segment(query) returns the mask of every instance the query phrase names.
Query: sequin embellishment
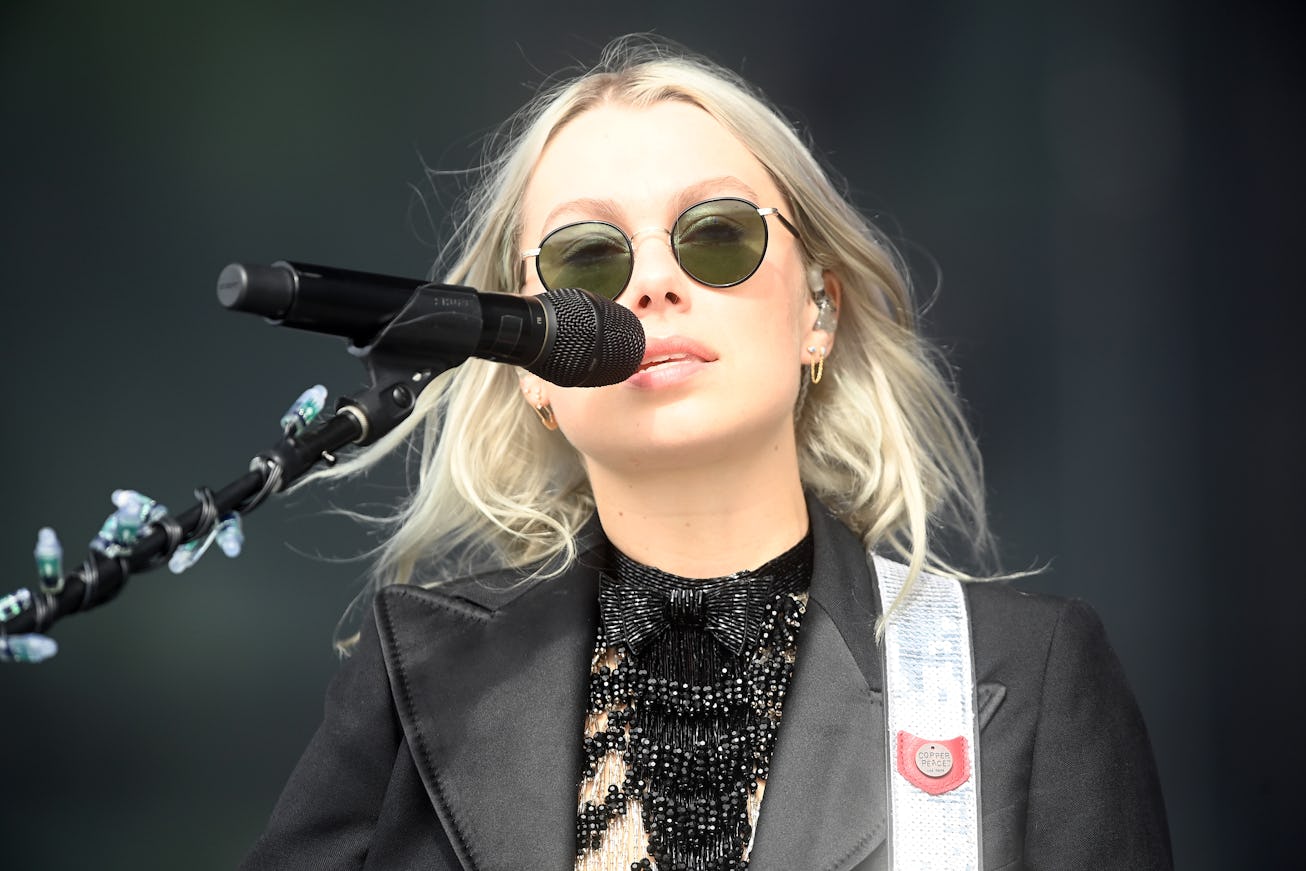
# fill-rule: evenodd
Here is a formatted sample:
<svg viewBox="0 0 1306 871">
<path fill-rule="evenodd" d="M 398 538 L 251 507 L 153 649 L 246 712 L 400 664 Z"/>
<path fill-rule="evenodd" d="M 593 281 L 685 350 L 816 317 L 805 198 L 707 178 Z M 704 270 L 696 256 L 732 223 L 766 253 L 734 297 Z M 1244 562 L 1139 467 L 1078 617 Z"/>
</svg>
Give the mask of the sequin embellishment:
<svg viewBox="0 0 1306 871">
<path fill-rule="evenodd" d="M 791 677 L 812 564 L 811 536 L 757 570 L 710 581 L 677 578 L 615 554 L 620 583 L 656 589 L 666 593 L 666 625 L 636 647 L 610 638 L 601 621 L 591 674 L 577 828 L 577 869 L 631 869 L 635 871 L 742 871 L 747 868 L 760 803 Z M 744 578 L 770 592 L 753 598 L 747 643 L 739 654 L 710 630 L 712 620 L 685 607 L 685 601 L 703 601 L 702 595 L 679 592 L 735 585 Z M 614 831 L 627 836 L 614 844 Z"/>
</svg>

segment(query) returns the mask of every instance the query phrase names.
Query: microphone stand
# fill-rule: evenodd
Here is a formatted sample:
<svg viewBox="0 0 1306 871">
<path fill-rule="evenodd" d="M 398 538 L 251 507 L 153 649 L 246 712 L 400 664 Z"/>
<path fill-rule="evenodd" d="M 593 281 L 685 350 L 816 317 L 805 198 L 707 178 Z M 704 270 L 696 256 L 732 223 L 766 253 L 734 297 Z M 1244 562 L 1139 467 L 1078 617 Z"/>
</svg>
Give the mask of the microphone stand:
<svg viewBox="0 0 1306 871">
<path fill-rule="evenodd" d="M 175 516 L 167 514 L 149 521 L 132 544 L 109 553 L 93 550 L 78 568 L 53 580 L 44 578 L 36 589 L 24 588 L 0 599 L 0 644 L 10 635 L 43 634 L 62 617 L 102 605 L 116 598 L 131 576 L 164 565 L 179 547 L 206 538 L 224 514 L 235 511 L 244 516 L 261 505 L 268 497 L 295 482 L 319 463 L 334 464 L 335 452 L 351 444 L 369 445 L 394 429 L 412 413 L 418 395 L 433 378 L 466 360 L 474 350 L 479 320 L 459 309 L 430 314 L 433 289 L 418 287 L 404 308 L 366 347 L 350 346 L 348 351 L 364 363 L 372 386 L 337 402 L 336 413 L 297 431 L 291 426 L 279 442 L 250 461 L 250 471 L 215 492 L 202 488 L 195 491 L 200 502 Z M 407 317 L 409 310 L 424 312 L 420 317 Z"/>
</svg>

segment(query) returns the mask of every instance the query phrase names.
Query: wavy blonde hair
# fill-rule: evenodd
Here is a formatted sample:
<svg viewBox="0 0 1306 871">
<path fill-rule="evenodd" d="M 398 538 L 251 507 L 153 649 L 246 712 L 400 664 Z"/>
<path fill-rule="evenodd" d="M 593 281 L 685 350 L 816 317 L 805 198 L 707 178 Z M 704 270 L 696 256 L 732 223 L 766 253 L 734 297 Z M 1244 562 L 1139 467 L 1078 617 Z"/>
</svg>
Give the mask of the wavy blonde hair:
<svg viewBox="0 0 1306 871">
<path fill-rule="evenodd" d="M 455 230 L 455 259 L 442 280 L 500 293 L 520 293 L 522 282 L 519 229 L 523 197 L 531 172 L 553 133 L 582 113 L 605 102 L 640 107 L 670 100 L 687 102 L 704 110 L 741 140 L 774 178 L 803 241 L 809 274 L 832 271 L 842 283 L 837 341 L 820 383 L 808 389 L 795 414 L 801 481 L 871 548 L 889 549 L 909 564 L 909 584 L 923 570 L 971 579 L 943 556 L 935 541 L 945 528 L 957 530 L 981 560 L 994 550 L 986 522 L 980 457 L 940 354 L 918 334 L 906 268 L 891 243 L 847 201 L 795 130 L 761 95 L 735 74 L 674 46 L 645 37 L 625 37 L 609 45 L 596 68 L 541 91 L 489 144 L 490 153 Z M 372 587 L 394 583 L 434 584 L 492 566 L 533 567 L 537 574 L 556 575 L 576 556 L 576 535 L 595 509 L 580 456 L 557 434 L 544 430 L 519 394 L 517 375 L 511 368 L 473 359 L 435 379 L 423 392 L 411 417 L 391 434 L 320 477 L 363 472 L 422 430 L 416 488 L 396 513 L 383 519 L 393 531 L 377 550 Z"/>
</svg>

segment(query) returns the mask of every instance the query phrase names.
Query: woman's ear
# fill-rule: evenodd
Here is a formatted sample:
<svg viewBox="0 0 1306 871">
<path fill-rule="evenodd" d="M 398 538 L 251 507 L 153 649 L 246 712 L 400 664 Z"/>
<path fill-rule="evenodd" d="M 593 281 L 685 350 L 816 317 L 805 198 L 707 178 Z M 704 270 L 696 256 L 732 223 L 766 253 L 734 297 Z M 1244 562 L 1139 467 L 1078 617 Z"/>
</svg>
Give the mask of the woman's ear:
<svg viewBox="0 0 1306 871">
<path fill-rule="evenodd" d="M 814 365 L 828 357 L 834 343 L 842 289 L 838 276 L 832 270 L 824 270 L 820 275 L 820 284 L 812 289 L 807 309 L 812 318 L 811 326 L 804 337 L 801 362 L 806 365 Z"/>
</svg>

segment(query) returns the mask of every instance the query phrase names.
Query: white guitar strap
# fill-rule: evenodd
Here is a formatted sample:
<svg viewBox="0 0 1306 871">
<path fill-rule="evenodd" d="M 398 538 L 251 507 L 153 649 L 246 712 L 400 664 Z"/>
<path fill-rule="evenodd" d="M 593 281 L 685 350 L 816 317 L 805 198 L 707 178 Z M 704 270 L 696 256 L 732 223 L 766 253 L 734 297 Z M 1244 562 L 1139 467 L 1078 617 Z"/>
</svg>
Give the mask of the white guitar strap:
<svg viewBox="0 0 1306 871">
<path fill-rule="evenodd" d="M 971 638 L 964 594 L 959 581 L 921 572 L 910 593 L 886 625 L 884 640 L 886 681 L 884 697 L 888 745 L 889 852 L 892 871 L 981 871 L 978 742 Z M 882 607 L 886 608 L 896 599 L 906 580 L 907 566 L 872 554 Z"/>
</svg>

